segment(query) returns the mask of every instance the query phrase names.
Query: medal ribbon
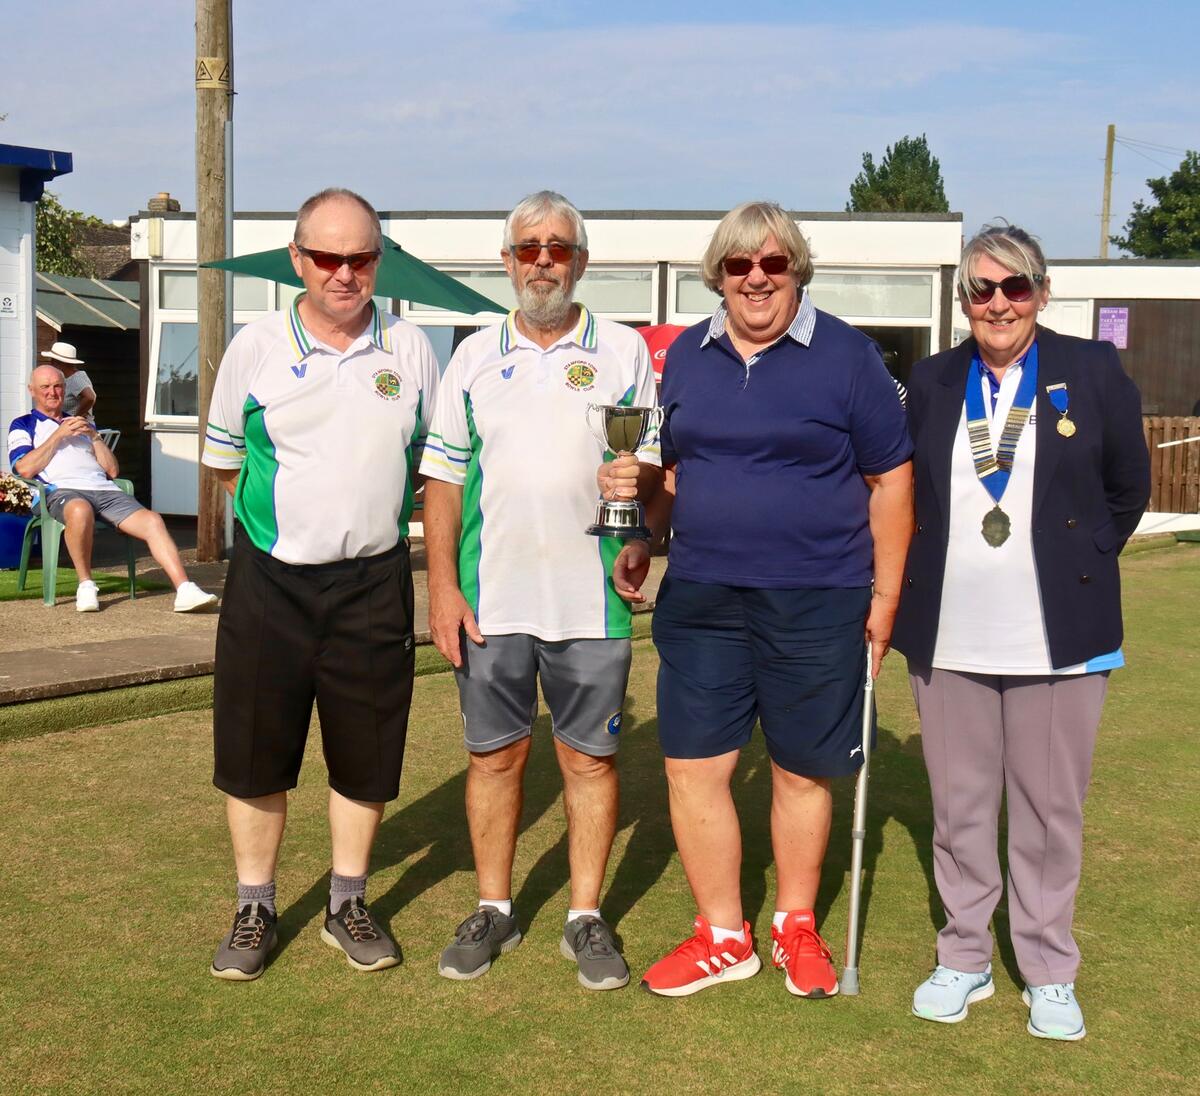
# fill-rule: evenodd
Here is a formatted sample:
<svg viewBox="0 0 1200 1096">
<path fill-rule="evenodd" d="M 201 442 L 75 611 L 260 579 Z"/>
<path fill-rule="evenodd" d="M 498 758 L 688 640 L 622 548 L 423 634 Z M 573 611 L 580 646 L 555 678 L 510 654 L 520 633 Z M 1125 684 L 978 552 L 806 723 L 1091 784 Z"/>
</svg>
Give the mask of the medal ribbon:
<svg viewBox="0 0 1200 1096">
<path fill-rule="evenodd" d="M 1065 382 L 1052 385 L 1048 385 L 1046 389 L 1047 395 L 1054 408 L 1063 416 L 1067 415 L 1069 407 L 1069 395 Z"/>
<path fill-rule="evenodd" d="M 993 452 L 978 370 L 984 367 L 977 353 L 973 359 L 973 367 L 966 386 L 965 403 L 969 442 L 977 476 L 995 503 L 999 504 L 1009 481 L 1016 447 L 1022 431 L 1027 423 L 1036 393 L 1038 366 L 1037 344 L 1035 340 L 1024 358 L 1021 379 L 997 446 Z"/>
</svg>

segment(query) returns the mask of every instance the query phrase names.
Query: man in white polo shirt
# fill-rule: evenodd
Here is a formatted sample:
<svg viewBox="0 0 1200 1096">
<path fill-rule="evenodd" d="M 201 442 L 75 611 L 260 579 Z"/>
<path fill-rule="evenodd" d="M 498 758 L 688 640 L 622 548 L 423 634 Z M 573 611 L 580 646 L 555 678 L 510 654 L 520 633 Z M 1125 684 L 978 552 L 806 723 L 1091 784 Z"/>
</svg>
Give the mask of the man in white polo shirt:
<svg viewBox="0 0 1200 1096">
<path fill-rule="evenodd" d="M 478 332 L 462 342 L 449 365 L 435 409 L 422 469 L 427 478 L 425 522 L 433 641 L 456 668 L 469 762 L 465 800 L 479 886 L 479 907 L 460 924 L 439 962 L 439 973 L 454 980 L 476 978 L 522 939 L 511 896 L 512 869 L 539 677 L 552 718 L 566 806 L 571 887 L 561 952 L 578 964 L 578 980 L 589 990 L 625 986 L 629 972 L 599 909 L 600 890 L 616 826 L 618 789 L 614 762 L 631 657 L 629 609 L 614 591 L 608 574 L 621 542 L 585 534 L 596 513 L 595 469 L 604 452 L 585 421 L 588 403 L 652 406 L 655 378 L 645 343 L 633 329 L 597 318 L 572 298 L 587 261 L 586 230 L 578 210 L 562 196 L 545 190 L 521 201 L 506 221 L 502 256 L 520 305 L 502 324 Z M 642 457 L 657 465 L 656 443 Z"/>
<path fill-rule="evenodd" d="M 328 771 L 332 862 L 330 896 L 321 936 L 358 970 L 379 970 L 401 962 L 397 944 L 364 903 L 370 852 L 385 804 L 398 795 L 414 669 L 412 579 L 406 538 L 415 482 L 439 370 L 431 346 L 419 328 L 380 311 L 372 299 L 382 243 L 378 214 L 363 198 L 332 187 L 305 201 L 298 214 L 290 257 L 306 291 L 289 309 L 248 325 L 233 339 L 224 357 L 213 394 L 204 457 L 233 495 L 237 525 L 217 643 L 214 706 L 215 785 L 224 791 L 237 871 L 237 913 L 210 969 L 217 978 L 257 979 L 276 940 L 275 871 L 287 810 L 287 793 L 297 782 L 315 698 Z"/>
<path fill-rule="evenodd" d="M 52 517 L 64 525 L 64 537 L 78 576 L 75 608 L 80 612 L 99 611 L 98 586 L 92 578 L 91 561 L 96 517 L 100 518 L 126 534 L 143 540 L 176 589 L 175 612 L 190 612 L 213 605 L 218 599 L 189 581 L 175 544 L 159 514 L 146 508 L 112 481 L 120 472 L 116 458 L 87 419 L 64 413 L 66 381 L 58 367 L 45 365 L 34 368 L 28 388 L 34 405 L 30 413 L 12 421 L 8 437 L 9 462 L 15 473 L 28 479 L 37 479 L 48 493 L 45 501 Z"/>
</svg>

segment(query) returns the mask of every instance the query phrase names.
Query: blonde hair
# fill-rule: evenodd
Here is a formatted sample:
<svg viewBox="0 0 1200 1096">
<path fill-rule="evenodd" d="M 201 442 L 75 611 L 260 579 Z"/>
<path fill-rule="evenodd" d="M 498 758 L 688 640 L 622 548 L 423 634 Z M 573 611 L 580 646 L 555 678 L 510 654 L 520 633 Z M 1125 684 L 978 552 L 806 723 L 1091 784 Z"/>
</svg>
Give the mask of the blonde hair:
<svg viewBox="0 0 1200 1096">
<path fill-rule="evenodd" d="M 701 273 L 704 283 L 710 290 L 719 293 L 724 277 L 722 263 L 727 257 L 748 255 L 760 249 L 768 237 L 772 235 L 787 255 L 798 288 L 802 288 L 813 279 L 813 265 L 811 251 L 795 222 L 779 204 L 767 201 L 752 201 L 741 204 L 726 214 L 717 227 L 701 260 Z"/>
<path fill-rule="evenodd" d="M 1043 290 L 1046 277 L 1046 260 L 1037 238 L 1018 226 L 1003 221 L 996 224 L 985 225 L 964 247 L 960 260 L 958 275 L 958 289 L 962 299 L 969 299 L 972 292 L 982 287 L 975 275 L 974 270 L 979 258 L 987 256 L 1009 270 L 1028 277 L 1039 292 Z"/>
</svg>

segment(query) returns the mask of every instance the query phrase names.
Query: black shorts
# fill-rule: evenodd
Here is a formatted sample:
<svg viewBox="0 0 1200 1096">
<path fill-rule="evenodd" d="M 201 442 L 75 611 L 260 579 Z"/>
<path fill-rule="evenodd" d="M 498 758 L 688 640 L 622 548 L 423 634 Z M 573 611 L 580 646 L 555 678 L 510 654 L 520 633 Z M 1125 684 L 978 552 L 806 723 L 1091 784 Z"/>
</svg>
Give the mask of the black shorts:
<svg viewBox="0 0 1200 1096">
<path fill-rule="evenodd" d="M 217 636 L 214 693 L 214 785 L 233 796 L 249 799 L 296 787 L 315 698 L 331 788 L 350 799 L 381 803 L 398 797 L 414 673 L 413 586 L 407 542 L 379 556 L 307 566 L 285 564 L 254 547 L 239 526 L 227 575 Z"/>
</svg>

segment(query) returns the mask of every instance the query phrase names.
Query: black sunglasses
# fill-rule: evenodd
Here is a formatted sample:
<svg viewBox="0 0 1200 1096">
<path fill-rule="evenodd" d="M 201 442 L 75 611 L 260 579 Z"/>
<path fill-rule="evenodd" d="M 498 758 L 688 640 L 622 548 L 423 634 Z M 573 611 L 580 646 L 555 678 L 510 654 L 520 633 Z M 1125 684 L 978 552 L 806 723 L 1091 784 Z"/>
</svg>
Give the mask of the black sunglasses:
<svg viewBox="0 0 1200 1096">
<path fill-rule="evenodd" d="M 1013 274 L 999 281 L 982 278 L 973 279 L 969 284 L 969 298 L 972 303 L 978 305 L 988 304 L 992 299 L 997 288 L 1000 290 L 1009 302 L 1020 303 L 1030 300 L 1034 293 L 1034 283 L 1040 286 L 1044 276 L 1035 274 L 1032 280 L 1024 274 Z"/>
<path fill-rule="evenodd" d="M 379 250 L 349 254 L 343 254 L 311 249 L 296 243 L 297 251 L 308 258 L 320 269 L 327 272 L 335 272 L 345 265 L 349 266 L 352 271 L 358 272 L 379 259 L 381 254 Z"/>
<path fill-rule="evenodd" d="M 757 262 L 745 256 L 727 257 L 722 262 L 722 267 L 727 275 L 737 277 L 743 277 L 750 274 L 754 266 L 758 266 L 765 275 L 776 276 L 784 273 L 790 265 L 790 258 L 786 255 L 767 255 Z"/>
</svg>

